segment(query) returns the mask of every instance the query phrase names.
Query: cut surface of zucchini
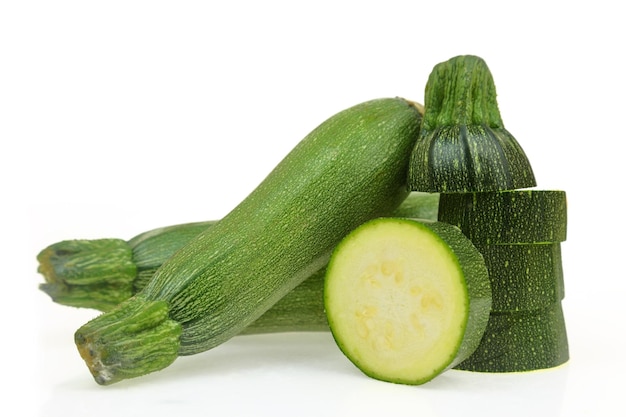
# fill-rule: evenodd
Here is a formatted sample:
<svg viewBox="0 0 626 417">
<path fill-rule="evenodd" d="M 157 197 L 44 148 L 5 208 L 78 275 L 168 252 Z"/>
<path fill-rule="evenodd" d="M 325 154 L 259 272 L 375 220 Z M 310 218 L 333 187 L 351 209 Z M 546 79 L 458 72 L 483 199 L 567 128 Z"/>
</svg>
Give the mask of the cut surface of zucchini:
<svg viewBox="0 0 626 417">
<path fill-rule="evenodd" d="M 466 237 L 456 228 L 447 224 L 396 218 L 380 218 L 362 225 L 346 237 L 336 248 L 327 269 L 325 285 L 325 307 L 332 334 L 343 353 L 365 374 L 379 380 L 405 384 L 423 384 L 462 360 L 473 352 L 482 336 L 491 306 L 491 292 L 486 268 L 481 255 Z"/>
</svg>

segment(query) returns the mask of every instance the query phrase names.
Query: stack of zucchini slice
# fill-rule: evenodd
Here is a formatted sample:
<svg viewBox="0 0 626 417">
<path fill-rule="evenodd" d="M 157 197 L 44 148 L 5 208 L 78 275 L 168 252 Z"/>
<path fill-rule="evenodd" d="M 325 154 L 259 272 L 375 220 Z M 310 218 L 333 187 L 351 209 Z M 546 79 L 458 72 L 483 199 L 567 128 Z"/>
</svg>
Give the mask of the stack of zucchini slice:
<svg viewBox="0 0 626 417">
<path fill-rule="evenodd" d="M 483 60 L 474 56 L 460 56 L 436 65 L 426 86 L 425 113 L 419 139 L 413 152 L 408 181 L 410 190 L 440 193 L 438 221 L 455 225 L 467 236 L 483 256 L 489 275 L 492 292 L 492 306 L 487 326 L 480 343 L 472 355 L 454 368 L 482 372 L 515 372 L 550 368 L 565 363 L 569 358 L 568 343 L 562 305 L 564 290 L 561 244 L 566 239 L 567 223 L 566 193 L 559 190 L 537 190 L 534 174 L 525 153 L 512 135 L 504 129 L 496 101 L 495 89 L 491 75 Z"/>
<path fill-rule="evenodd" d="M 561 303 L 564 297 L 564 285 L 561 252 L 561 244 L 566 238 L 567 209 L 565 192 L 556 190 L 510 190 L 489 192 L 441 194 L 438 219 L 459 227 L 470 239 L 483 255 L 489 274 L 492 291 L 492 309 L 485 333 L 476 351 L 462 363 L 457 365 L 457 369 L 485 372 L 514 372 L 550 368 L 566 362 L 569 357 L 566 329 Z"/>
</svg>

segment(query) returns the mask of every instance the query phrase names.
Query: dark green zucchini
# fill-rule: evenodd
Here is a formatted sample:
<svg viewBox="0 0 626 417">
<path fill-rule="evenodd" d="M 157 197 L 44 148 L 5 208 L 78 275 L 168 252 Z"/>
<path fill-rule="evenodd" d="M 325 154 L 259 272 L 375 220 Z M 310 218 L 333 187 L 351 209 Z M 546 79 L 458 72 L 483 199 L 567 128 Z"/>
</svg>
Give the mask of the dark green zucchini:
<svg viewBox="0 0 626 417">
<path fill-rule="evenodd" d="M 179 356 L 203 352 L 223 343 L 241 332 L 311 274 L 325 266 L 335 245 L 349 232 L 367 220 L 392 213 L 407 196 L 406 175 L 411 149 L 419 132 L 421 115 L 414 104 L 399 97 L 369 101 L 345 110 L 326 120 L 303 139 L 241 203 L 213 226 L 202 232 L 162 264 L 145 288 L 126 301 L 82 326 L 75 334 L 77 349 L 98 384 L 108 384 L 160 370 L 168 366 Z"/>
<path fill-rule="evenodd" d="M 552 368 L 566 363 L 569 359 L 569 347 L 567 333 L 562 306 L 559 302 L 540 310 L 519 312 L 491 313 L 484 335 L 478 347 L 471 356 L 455 367 L 455 369 L 479 372 L 500 373 L 529 371 Z"/>
<path fill-rule="evenodd" d="M 523 311 L 542 309 L 562 300 L 565 292 L 560 243 L 550 243 L 546 244 L 490 245 L 476 246 L 484 257 L 489 273 L 493 296 L 492 312 Z"/>
<path fill-rule="evenodd" d="M 496 91 L 492 76 L 485 62 L 479 57 L 468 55 L 455 57 L 434 67 L 426 84 L 424 108 L 425 112 L 419 137 L 413 150 L 408 175 L 408 185 L 411 190 L 444 193 L 507 190 L 534 187 L 536 183 L 532 168 L 522 148 L 512 134 L 504 128 L 496 100 Z"/>
<path fill-rule="evenodd" d="M 440 195 L 438 214 L 438 220 L 458 226 L 476 245 L 497 244 L 556 243 L 565 241 L 567 236 L 567 209 L 566 192 L 558 190 L 512 190 L 508 191 L 475 193 L 449 193 Z"/>
</svg>

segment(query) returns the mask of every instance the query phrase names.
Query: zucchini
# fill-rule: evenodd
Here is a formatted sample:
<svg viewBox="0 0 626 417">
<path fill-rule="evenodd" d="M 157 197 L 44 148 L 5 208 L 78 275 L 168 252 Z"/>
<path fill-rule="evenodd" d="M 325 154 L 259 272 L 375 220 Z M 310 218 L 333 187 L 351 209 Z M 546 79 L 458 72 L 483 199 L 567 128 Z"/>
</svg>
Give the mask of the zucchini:
<svg viewBox="0 0 626 417">
<path fill-rule="evenodd" d="M 39 285 L 39 289 L 49 295 L 54 302 L 74 307 L 87 307 L 105 311 L 111 309 L 120 302 L 129 298 L 134 294 L 133 281 L 139 274 L 138 267 L 134 261 L 132 247 L 125 241 L 121 239 L 78 239 L 58 242 L 48 246 L 37 254 L 37 259 L 39 263 L 38 272 L 44 276 L 45 282 Z"/>
<path fill-rule="evenodd" d="M 125 242 L 120 239 L 74 240 L 63 241 L 50 245 L 38 254 L 39 271 L 47 281 L 39 286 L 56 302 L 64 305 L 108 311 L 144 287 L 160 265 L 178 250 L 205 229 L 214 225 L 214 220 L 176 225 L 159 228 L 142 233 Z M 329 331 L 323 304 L 323 282 L 325 268 L 314 273 L 281 299 L 259 318 L 239 334 L 251 334 L 294 331 Z M 392 214 L 397 215 L 410 215 L 414 217 L 435 220 L 437 216 L 438 195 L 412 192 Z M 132 262 L 133 268 L 127 267 L 128 262 Z"/>
<path fill-rule="evenodd" d="M 475 193 L 453 193 L 441 194 L 438 211 L 438 220 L 458 226 L 475 244 L 480 245 L 488 244 L 555 243 L 565 241 L 567 236 L 567 209 L 566 192 L 559 190 L 510 190 L 510 191 Z"/>
<path fill-rule="evenodd" d="M 521 372 L 552 368 L 566 363 L 569 359 L 569 349 L 566 326 L 561 303 L 557 302 L 541 310 L 513 312 L 491 313 L 483 338 L 478 347 L 472 355 L 456 367 L 456 369 L 480 372 L 500 373 L 509 372 Z"/>
<path fill-rule="evenodd" d="M 554 304 L 563 300 L 565 292 L 560 243 L 549 243 L 547 244 L 487 245 L 476 245 L 483 256 L 488 270 L 492 289 L 492 312 L 523 311 L 538 310 Z"/>
<path fill-rule="evenodd" d="M 426 84 L 424 104 L 425 111 L 419 136 L 412 153 L 408 174 L 408 187 L 415 191 L 448 193 L 453 192 L 470 192 L 504 190 L 534 187 L 536 183 L 532 168 L 525 153 L 515 138 L 504 127 L 497 103 L 495 86 L 491 73 L 483 59 L 475 56 L 468 55 L 456 57 L 436 65 L 433 69 Z"/>
<path fill-rule="evenodd" d="M 97 383 L 104 385 L 156 371 L 168 366 L 179 356 L 199 353 L 219 345 L 239 333 L 306 278 L 326 264 L 333 248 L 348 232 L 369 219 L 389 214 L 407 197 L 406 174 L 411 149 L 419 131 L 421 116 L 414 104 L 400 98 L 371 100 L 340 112 L 318 126 L 292 150 L 250 195 L 220 221 L 204 231 L 169 258 L 156 272 L 146 287 L 116 308 L 97 317 L 76 330 L 75 337 L 77 348 Z"/>
<path fill-rule="evenodd" d="M 347 236 L 336 248 L 327 267 L 324 298 L 328 321 L 333 336 L 342 352 L 357 368 L 370 377 L 389 382 L 414 385 L 425 383 L 467 358 L 479 344 L 487 323 L 491 306 L 491 292 L 486 266 L 480 253 L 458 229 L 445 223 L 423 222 L 400 218 L 380 218 L 365 223 Z"/>
<path fill-rule="evenodd" d="M 137 235 L 126 242 L 121 239 L 78 239 L 61 241 L 48 246 L 36 256 L 39 263 L 38 271 L 43 275 L 45 282 L 38 287 L 51 297 L 54 302 L 69 306 L 108 311 L 145 287 L 159 266 L 178 250 L 207 228 L 212 226 L 216 221 L 206 221 L 167 226 L 151 230 Z M 322 283 L 317 280 L 313 280 L 319 284 L 319 293 L 310 299 L 299 291 L 308 293 L 315 288 L 304 289 L 305 285 L 301 284 L 279 301 L 291 306 L 291 301 L 284 298 L 294 297 L 294 310 L 287 314 L 297 322 L 303 325 L 297 329 L 307 330 L 307 312 L 312 311 L 311 324 L 314 329 L 319 327 L 319 313 L 317 309 L 322 310 Z M 396 216 L 437 220 L 438 194 L 412 192 L 392 214 Z M 285 322 L 287 328 L 293 328 L 291 324 Z M 321 274 L 317 271 L 313 276 Z"/>
</svg>

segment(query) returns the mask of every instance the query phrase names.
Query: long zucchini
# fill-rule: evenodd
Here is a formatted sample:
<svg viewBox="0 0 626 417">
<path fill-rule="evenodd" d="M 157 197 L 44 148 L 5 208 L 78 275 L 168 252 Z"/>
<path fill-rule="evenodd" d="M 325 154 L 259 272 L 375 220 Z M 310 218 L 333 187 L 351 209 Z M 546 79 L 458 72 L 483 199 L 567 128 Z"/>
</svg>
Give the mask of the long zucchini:
<svg viewBox="0 0 626 417">
<path fill-rule="evenodd" d="M 107 384 L 157 371 L 168 366 L 180 355 L 190 355 L 211 349 L 238 334 L 307 277 L 325 265 L 334 246 L 349 232 L 369 219 L 390 214 L 407 196 L 406 175 L 410 153 L 419 131 L 421 116 L 414 105 L 400 98 L 369 101 L 340 112 L 317 127 L 291 151 L 249 196 L 221 220 L 188 243 L 162 265 L 145 288 L 121 305 L 83 325 L 74 335 L 77 348 L 97 383 Z"/>
<path fill-rule="evenodd" d="M 77 239 L 60 241 L 46 247 L 36 256 L 39 263 L 38 270 L 46 281 L 38 286 L 56 303 L 73 307 L 88 308 L 104 311 L 109 311 L 145 287 L 158 268 L 179 249 L 216 222 L 214 221 L 181 224 L 163 227 L 144 232 L 126 241 L 119 239 Z M 399 217 L 407 217 L 436 220 L 438 207 L 438 194 L 412 192 L 392 214 Z M 314 306 L 300 305 L 302 311 L 296 308 L 290 315 L 300 314 L 299 322 L 306 323 L 306 317 L 303 313 Z M 278 302 L 281 303 L 294 292 L 293 298 L 305 303 L 310 302 L 307 298 L 297 294 L 299 286 Z M 320 296 L 315 299 L 315 306 L 322 308 L 321 293 L 323 284 L 319 283 Z M 312 317 L 313 323 L 318 324 L 317 313 Z"/>
</svg>

